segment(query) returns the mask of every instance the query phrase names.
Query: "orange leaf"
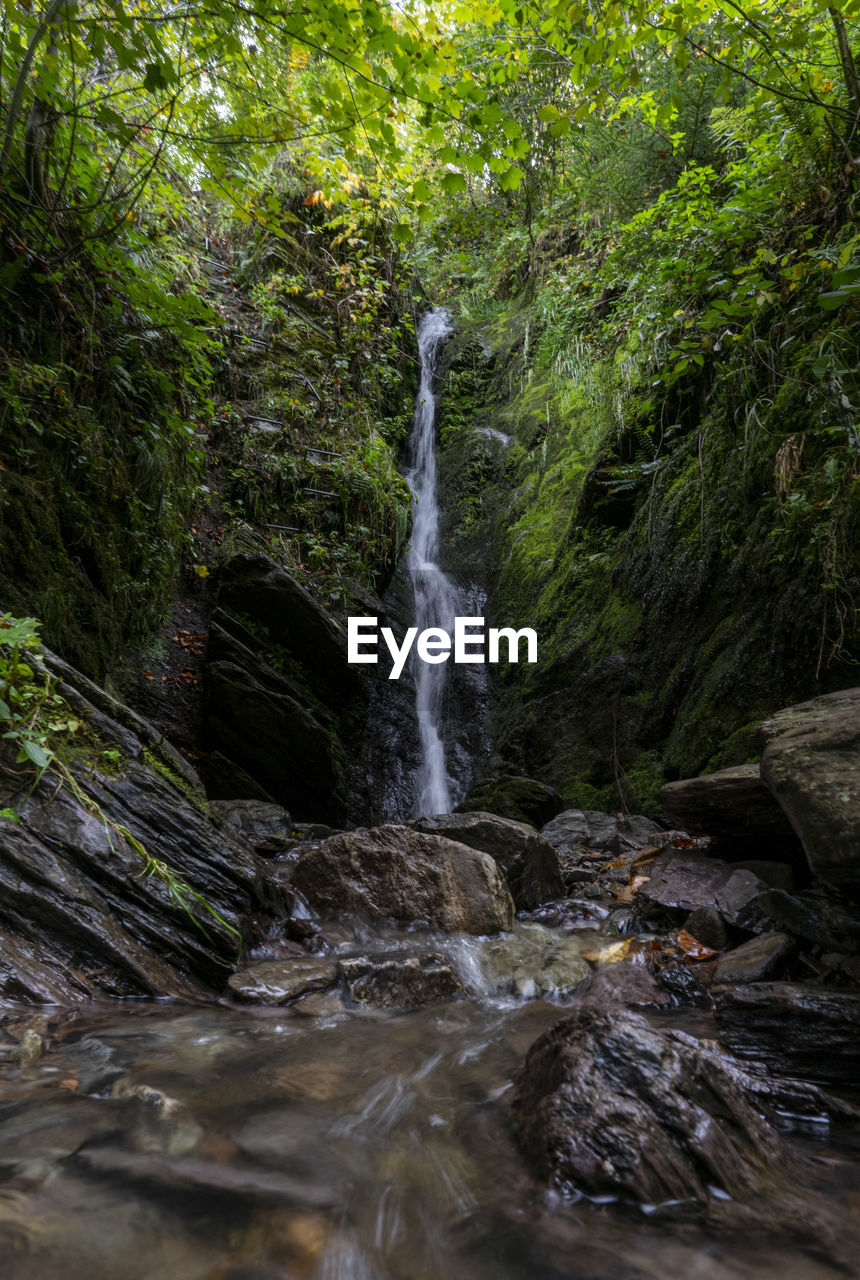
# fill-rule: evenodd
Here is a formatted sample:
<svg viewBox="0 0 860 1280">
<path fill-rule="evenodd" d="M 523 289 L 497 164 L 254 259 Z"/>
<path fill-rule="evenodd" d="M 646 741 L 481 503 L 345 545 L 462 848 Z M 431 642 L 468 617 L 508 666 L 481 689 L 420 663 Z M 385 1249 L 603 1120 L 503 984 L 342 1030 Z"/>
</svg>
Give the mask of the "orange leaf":
<svg viewBox="0 0 860 1280">
<path fill-rule="evenodd" d="M 716 950 L 709 948 L 695 938 L 685 928 L 679 932 L 677 940 L 679 946 L 686 956 L 693 960 L 702 960 L 711 958 L 717 954 Z"/>
</svg>

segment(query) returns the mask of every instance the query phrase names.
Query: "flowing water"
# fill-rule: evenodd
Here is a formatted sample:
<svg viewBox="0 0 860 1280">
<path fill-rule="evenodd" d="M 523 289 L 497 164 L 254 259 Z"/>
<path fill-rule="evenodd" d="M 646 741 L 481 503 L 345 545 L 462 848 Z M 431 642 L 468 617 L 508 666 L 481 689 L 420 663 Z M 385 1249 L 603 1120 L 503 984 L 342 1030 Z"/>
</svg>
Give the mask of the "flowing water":
<svg viewBox="0 0 860 1280">
<path fill-rule="evenodd" d="M 439 513 L 436 454 L 436 397 L 434 387 L 440 350 L 451 331 L 451 318 L 444 309 L 432 309 L 421 319 L 418 335 L 421 375 L 411 440 L 411 467 L 406 477 L 413 495 L 413 533 L 406 558 L 413 594 L 413 623 L 419 634 L 427 628 L 440 628 L 452 635 L 458 610 L 458 590 L 439 565 Z M 423 662 L 413 647 L 413 669 L 416 688 L 416 708 L 421 755 L 417 786 L 418 814 L 442 813 L 451 811 L 451 795 L 442 722 L 449 662 Z"/>
<path fill-rule="evenodd" d="M 535 1183 L 513 1147 L 507 1109 L 511 1081 L 528 1047 L 560 1014 L 558 1005 L 483 994 L 480 1000 L 452 1001 L 409 1014 L 354 1010 L 303 1016 L 295 1009 L 181 1007 L 140 1002 L 84 1009 L 57 1017 L 50 1051 L 28 1068 L 0 1061 L 0 1255 L 4 1280 L 440 1280 L 664 1280 L 668 1277 L 722 1280 L 834 1280 L 826 1246 L 802 1254 L 760 1228 L 719 1233 L 689 1219 L 558 1198 Z M 847 1223 L 858 1194 L 857 1168 L 825 1133 L 817 1142 L 822 1184 Z M 462 951 L 464 973 L 476 958 L 475 943 L 464 939 L 449 944 Z M 695 1015 L 675 1012 L 670 1021 L 700 1034 Z"/>
</svg>

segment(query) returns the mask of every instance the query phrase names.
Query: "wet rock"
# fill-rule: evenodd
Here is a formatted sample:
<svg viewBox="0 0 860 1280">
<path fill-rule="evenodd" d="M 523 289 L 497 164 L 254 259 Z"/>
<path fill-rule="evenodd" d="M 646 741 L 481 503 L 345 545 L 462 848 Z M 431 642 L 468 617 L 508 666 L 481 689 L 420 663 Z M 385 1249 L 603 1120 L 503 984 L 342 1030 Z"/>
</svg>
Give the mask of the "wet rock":
<svg viewBox="0 0 860 1280">
<path fill-rule="evenodd" d="M 585 811 L 572 809 L 563 811 L 542 827 L 541 834 L 565 857 L 578 853 L 581 848 L 605 852 L 618 857 L 647 845 L 664 834 L 653 820 L 640 815 L 609 814 L 598 811 Z"/>
<path fill-rule="evenodd" d="M 765 848 L 783 855 L 783 860 L 791 861 L 798 849 L 797 835 L 783 810 L 761 778 L 758 764 L 747 764 L 721 770 L 714 773 L 665 784 L 661 789 L 661 799 L 668 815 L 692 834 L 713 836 L 718 844 L 739 852 L 744 849 L 757 853 Z"/>
<path fill-rule="evenodd" d="M 537 780 L 510 774 L 506 774 L 475 787 L 457 808 L 457 812 L 487 812 L 539 828 L 563 810 L 564 803 L 560 795 L 551 787 Z"/>
<path fill-rule="evenodd" d="M 639 898 L 643 903 L 676 911 L 692 912 L 702 908 L 715 909 L 726 922 L 734 923 L 752 900 L 767 887 L 749 871 L 736 869 L 732 864 L 692 851 L 664 851 L 655 858 L 651 865 L 649 879 L 640 887 Z"/>
<path fill-rule="evenodd" d="M 791 894 L 777 889 L 766 889 L 749 901 L 739 916 L 738 924 L 751 931 L 784 931 L 821 947 L 843 946 L 846 950 L 860 951 L 860 912 L 838 904 L 816 893 Z"/>
<path fill-rule="evenodd" d="M 728 989 L 717 998 L 716 1017 L 720 1040 L 738 1056 L 764 1062 L 774 1070 L 814 1080 L 856 1082 L 860 1073 L 860 994 L 820 987 L 782 982 L 766 982 Z"/>
<path fill-rule="evenodd" d="M 635 1007 L 666 1007 L 673 1003 L 671 996 L 663 988 L 645 965 L 628 960 L 615 964 L 603 966 L 594 973 L 583 997 L 583 1001 L 603 1009 L 616 1005 Z"/>
<path fill-rule="evenodd" d="M 582 953 L 582 946 L 578 938 L 560 939 L 557 934 L 540 926 L 527 926 L 511 937 L 491 941 L 482 948 L 480 961 L 485 980 L 492 992 L 510 992 L 524 999 L 550 996 L 558 998 L 568 996 L 590 978 L 592 970 Z"/>
<path fill-rule="evenodd" d="M 819 1092 L 788 1082 L 756 1078 L 710 1044 L 680 1032 L 656 1030 L 641 1015 L 625 1010 L 604 1011 L 586 1003 L 545 1033 L 531 1048 L 516 1081 L 513 1108 L 517 1141 L 541 1177 L 561 1191 L 600 1196 L 610 1194 L 651 1206 L 686 1200 L 707 1209 L 726 1196 L 755 1204 L 783 1191 L 793 1174 L 800 1188 L 803 1175 L 776 1130 L 762 1117 L 760 1101 L 815 1109 L 826 1105 Z"/>
<path fill-rule="evenodd" d="M 750 871 L 767 885 L 774 888 L 790 891 L 794 888 L 795 880 L 795 874 L 791 865 L 787 863 L 756 859 L 746 859 L 732 862 L 736 868 Z"/>
<path fill-rule="evenodd" d="M 725 922 L 716 907 L 703 906 L 692 911 L 684 922 L 684 927 L 689 934 L 707 947 L 717 951 L 725 950 L 729 944 L 728 930 Z"/>
<path fill-rule="evenodd" d="M 203 797 L 170 762 L 117 721 L 117 737 L 110 739 L 112 721 L 101 711 L 98 722 L 103 741 L 122 743 L 131 753 L 119 774 L 105 775 L 81 767 L 76 781 L 101 809 L 111 827 L 67 789 L 45 779 L 32 792 L 30 779 L 0 778 L 0 806 L 18 809 L 19 823 L 3 822 L 0 837 L 0 998 L 70 1005 L 91 994 L 197 997 L 205 990 L 220 990 L 234 965 L 239 932 L 248 927 L 249 916 L 265 909 L 264 863 L 244 843 L 210 817 Z M 184 910 L 159 875 L 144 875 L 145 865 L 138 850 L 120 833 L 126 829 L 200 898 L 190 897 Z M 85 717 L 88 700 L 79 692 L 75 702 L 78 714 Z M 72 673 L 65 667 L 64 688 L 71 689 Z"/>
<path fill-rule="evenodd" d="M 722 956 L 717 963 L 713 977 L 713 986 L 754 983 L 778 976 L 796 949 L 793 940 L 786 934 L 779 932 L 759 935 Z"/>
<path fill-rule="evenodd" d="M 494 933 L 511 926 L 514 906 L 500 870 L 490 856 L 442 837 L 418 832 L 408 827 L 384 826 L 346 832 L 314 845 L 302 854 L 292 873 L 292 885 L 314 909 L 327 916 L 351 912 L 374 921 L 391 920 L 399 924 L 418 922 L 447 931 L 475 934 Z"/>
<path fill-rule="evenodd" d="M 350 999 L 355 1003 L 384 1008 L 414 1009 L 436 1001 L 465 994 L 462 985 L 454 971 L 444 957 L 432 953 L 419 956 L 405 956 L 351 957 L 340 961 L 340 970 Z"/>
<path fill-rule="evenodd" d="M 533 826 L 480 811 L 421 817 L 409 824 L 416 830 L 445 837 L 482 851 L 493 857 L 505 875 L 515 906 L 519 909 L 529 910 L 561 894 L 563 890 L 558 854 L 552 845 L 540 836 Z"/>
<path fill-rule="evenodd" d="M 288 811 L 279 805 L 252 799 L 246 800 L 232 800 L 212 801 L 211 809 L 229 829 L 248 842 L 255 850 L 268 856 L 289 848 L 294 842 L 292 838 L 292 820 Z"/>
<path fill-rule="evenodd" d="M 790 715 L 794 725 L 768 742 L 761 759 L 761 777 L 778 802 L 801 841 L 810 867 L 816 876 L 837 887 L 860 888 L 860 690 L 853 690 L 836 701 L 818 700 L 781 713 L 784 723 Z"/>
<path fill-rule="evenodd" d="M 675 1003 L 682 1005 L 688 1004 L 698 1007 L 710 1007 L 712 999 L 689 964 L 682 957 L 662 952 L 653 952 L 648 957 L 648 968 L 661 987 L 665 990 Z"/>
<path fill-rule="evenodd" d="M 270 961 L 252 965 L 231 975 L 227 984 L 230 992 L 243 1001 L 273 1005 L 287 1004 L 310 992 L 325 990 L 333 986 L 337 979 L 337 965 L 327 958 L 308 956 L 285 961 Z"/>
<path fill-rule="evenodd" d="M 205 778 L 207 795 L 211 798 L 218 799 L 224 798 L 228 800 L 245 799 L 275 804 L 274 798 L 247 772 L 221 752 L 216 750 L 209 750 L 205 764 Z"/>
</svg>

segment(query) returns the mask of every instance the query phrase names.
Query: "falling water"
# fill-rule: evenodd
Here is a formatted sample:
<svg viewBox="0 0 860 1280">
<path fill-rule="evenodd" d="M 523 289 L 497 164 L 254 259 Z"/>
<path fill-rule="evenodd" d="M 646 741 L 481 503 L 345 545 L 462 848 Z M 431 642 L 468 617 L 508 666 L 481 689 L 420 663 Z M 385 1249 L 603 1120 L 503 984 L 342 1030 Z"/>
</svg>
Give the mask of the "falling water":
<svg viewBox="0 0 860 1280">
<path fill-rule="evenodd" d="M 413 623 L 419 633 L 428 628 L 440 628 L 452 633 L 457 609 L 457 589 L 436 562 L 439 552 L 439 510 L 437 493 L 435 376 L 439 351 L 452 326 L 449 313 L 435 308 L 425 315 L 419 327 L 418 342 L 421 367 L 421 377 L 411 440 L 412 466 L 406 477 L 414 498 L 413 529 L 407 560 L 414 600 Z M 421 762 L 417 782 L 418 813 L 447 813 L 452 807 L 441 726 L 448 662 L 432 664 L 419 659 L 413 648 L 416 689 L 416 708 L 421 750 Z"/>
</svg>

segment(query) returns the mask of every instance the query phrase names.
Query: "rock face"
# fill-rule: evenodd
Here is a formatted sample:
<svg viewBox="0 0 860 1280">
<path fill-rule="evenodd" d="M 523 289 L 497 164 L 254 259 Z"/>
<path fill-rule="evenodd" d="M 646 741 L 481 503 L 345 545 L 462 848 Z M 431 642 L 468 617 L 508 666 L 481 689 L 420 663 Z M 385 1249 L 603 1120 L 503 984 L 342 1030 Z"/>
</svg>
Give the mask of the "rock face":
<svg viewBox="0 0 860 1280">
<path fill-rule="evenodd" d="M 860 994 L 825 988 L 781 982 L 764 982 L 727 990 L 717 1000 L 716 1015 L 720 1039 L 734 1054 L 766 1063 L 774 1070 L 815 1080 L 856 1083 L 860 1069 Z"/>
<path fill-rule="evenodd" d="M 654 821 L 641 815 L 620 815 L 572 809 L 563 811 L 542 827 L 541 834 L 564 856 L 572 855 L 581 847 L 590 850 L 601 851 L 620 856 L 646 845 L 663 834 Z"/>
<path fill-rule="evenodd" d="M 374 921 L 392 920 L 399 924 L 422 922 L 432 928 L 474 934 L 495 933 L 512 925 L 513 903 L 499 868 L 490 856 L 439 836 L 425 834 L 406 827 L 386 826 L 345 832 L 315 845 L 302 854 L 292 874 L 292 884 L 321 915 L 354 913 Z"/>
<path fill-rule="evenodd" d="M 757 764 L 747 764 L 692 778 L 666 784 L 661 789 L 661 799 L 669 816 L 690 833 L 713 836 L 720 845 L 728 845 L 735 849 L 775 853 L 788 862 L 797 853 L 797 837 L 787 817 L 762 779 Z"/>
<path fill-rule="evenodd" d="M 436 1001 L 465 994 L 462 985 L 448 962 L 440 955 L 427 954 L 419 956 L 405 956 L 351 957 L 340 961 L 340 969 L 349 997 L 354 1003 L 385 1008 L 414 1009 Z"/>
<path fill-rule="evenodd" d="M 457 808 L 457 812 L 487 812 L 516 821 L 527 823 L 539 828 L 563 810 L 565 804 L 558 792 L 548 785 L 534 779 L 507 774 L 484 783 L 472 790 L 466 798 Z"/>
<path fill-rule="evenodd" d="M 0 775 L 0 808 L 17 808 L 20 822 L 0 818 L 0 997 L 28 1002 L 68 1004 L 99 994 L 197 997 L 205 991 L 220 991 L 233 967 L 241 941 L 227 925 L 253 939 L 248 918 L 267 911 L 267 863 L 209 812 L 192 770 L 161 744 L 155 730 L 59 662 L 62 679 L 58 690 L 78 715 L 96 728 L 102 740 L 123 753 L 119 773 L 100 773 L 97 765 L 78 769 L 76 783 L 99 805 L 111 827 L 68 789 L 47 778 L 29 795 L 30 779 Z M 147 876 L 144 861 L 122 832 L 127 830 L 199 897 L 187 897 L 187 912 L 158 873 Z M 221 919 L 206 911 L 202 898 Z"/>
<path fill-rule="evenodd" d="M 206 688 L 206 740 L 219 756 L 238 766 L 267 795 L 289 808 L 298 818 L 326 818 L 338 822 L 344 817 L 345 805 L 338 741 L 331 719 L 325 723 L 320 709 L 305 692 L 272 668 L 256 651 L 254 638 L 220 611 L 213 617 L 207 651 Z M 231 788 L 229 765 L 222 765 L 216 777 L 210 780 L 210 792 L 223 790 L 224 782 Z"/>
<path fill-rule="evenodd" d="M 235 831 L 258 852 L 273 854 L 290 846 L 293 827 L 290 813 L 279 805 L 253 800 L 233 800 L 229 801 L 212 801 L 211 810 L 219 816 L 226 827 Z"/>
<path fill-rule="evenodd" d="M 810 868 L 819 878 L 837 887 L 860 888 L 860 690 L 853 690 L 829 700 L 824 698 L 784 711 L 770 728 L 792 724 L 768 743 L 761 760 L 761 777 L 781 806 L 802 843 Z"/>
<path fill-rule="evenodd" d="M 478 811 L 422 817 L 409 824 L 418 831 L 439 835 L 489 854 L 503 871 L 516 908 L 529 910 L 562 894 L 563 890 L 558 854 L 551 844 L 540 836 L 533 826 Z"/>
<path fill-rule="evenodd" d="M 545 1033 L 531 1048 L 516 1081 L 513 1109 L 518 1142 L 538 1173 L 555 1188 L 594 1195 L 616 1195 L 650 1205 L 686 1200 L 710 1207 L 721 1194 L 743 1202 L 766 1197 L 777 1189 L 791 1162 L 778 1132 L 761 1116 L 758 1098 L 774 1103 L 791 1098 L 793 1108 L 825 1105 L 818 1094 L 795 1084 L 753 1077 L 711 1045 L 680 1032 L 659 1032 L 640 1015 L 624 1010 L 602 1011 L 587 1004 Z"/>
</svg>

